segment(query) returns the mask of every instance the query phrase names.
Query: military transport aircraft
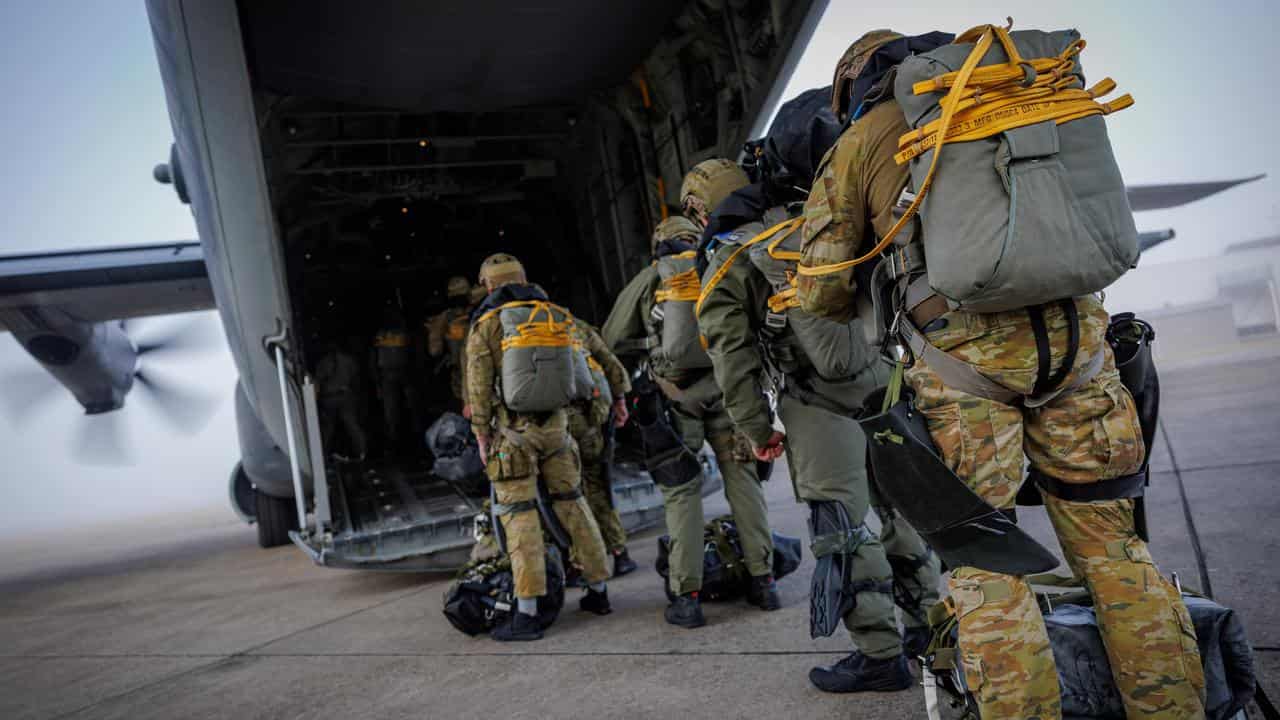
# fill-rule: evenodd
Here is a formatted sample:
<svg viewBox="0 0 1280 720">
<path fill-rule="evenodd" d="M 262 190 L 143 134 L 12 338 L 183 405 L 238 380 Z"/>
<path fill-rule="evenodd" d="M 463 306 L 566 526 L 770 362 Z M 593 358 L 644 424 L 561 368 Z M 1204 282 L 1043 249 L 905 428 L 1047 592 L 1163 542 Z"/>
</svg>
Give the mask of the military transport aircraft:
<svg viewBox="0 0 1280 720">
<path fill-rule="evenodd" d="M 416 570 L 457 566 L 468 550 L 478 499 L 406 463 L 385 463 L 376 474 L 325 467 L 314 385 L 309 375 L 323 347 L 366 340 L 389 303 L 414 322 L 437 303 L 447 275 L 473 274 L 483 256 L 502 249 L 524 258 L 532 277 L 582 317 L 598 323 L 625 282 L 647 261 L 650 228 L 676 208 L 683 171 L 709 156 L 736 157 L 745 140 L 760 136 L 826 5 L 825 0 L 753 0 L 725 3 L 666 0 L 428 3 L 396 1 L 372 5 L 325 1 L 148 0 L 147 6 L 175 139 L 169 159 L 154 171 L 194 213 L 200 242 L 0 258 L 0 325 L 92 415 L 120 410 L 133 387 L 151 388 L 181 423 L 184 405 L 179 389 L 163 387 L 142 361 L 181 340 L 134 341 L 122 320 L 217 307 L 239 376 L 234 394 L 241 458 L 230 474 L 233 503 L 245 519 L 255 519 L 263 547 L 294 542 L 322 565 Z M 660 518 L 660 496 L 638 463 L 623 454 L 615 475 L 615 500 L 632 528 Z M 1132 187 L 1131 202 L 1138 210 L 1179 205 L 1241 182 Z M 1166 231 L 1143 236 L 1146 247 L 1173 236 Z"/>
</svg>

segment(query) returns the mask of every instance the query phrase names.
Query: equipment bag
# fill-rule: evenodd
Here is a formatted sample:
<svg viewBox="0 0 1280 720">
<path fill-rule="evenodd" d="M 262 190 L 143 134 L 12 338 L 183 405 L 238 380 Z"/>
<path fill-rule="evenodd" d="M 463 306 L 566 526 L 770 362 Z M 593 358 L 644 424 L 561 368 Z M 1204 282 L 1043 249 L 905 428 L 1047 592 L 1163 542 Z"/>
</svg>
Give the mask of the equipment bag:
<svg viewBox="0 0 1280 720">
<path fill-rule="evenodd" d="M 661 281 L 655 295 L 650 322 L 657 335 L 652 352 L 656 356 L 657 366 L 679 371 L 710 368 L 711 361 L 701 343 L 694 307 L 699 295 L 700 281 L 696 266 L 696 251 L 689 251 L 659 257 L 655 264 Z"/>
<path fill-rule="evenodd" d="M 509 556 L 502 554 L 495 558 L 469 562 L 460 569 L 443 597 L 443 613 L 452 625 L 463 633 L 473 636 L 486 633 L 506 621 L 515 608 L 514 583 Z M 538 599 L 538 624 L 543 629 L 548 628 L 556 619 L 564 603 L 564 570 L 559 551 L 554 545 L 548 545 L 546 560 L 547 593 Z"/>
<path fill-rule="evenodd" d="M 465 483 L 466 487 L 479 493 L 484 491 L 484 486 L 487 481 L 479 454 L 478 444 L 468 421 L 456 413 L 446 412 L 437 419 L 425 433 L 426 443 L 434 458 L 431 474 L 454 483 Z"/>
<path fill-rule="evenodd" d="M 1009 32 L 986 25 L 963 34 L 955 43 L 903 60 L 893 89 L 912 131 L 899 139 L 898 163 L 910 162 L 912 188 L 926 196 L 920 212 L 929 285 L 949 300 L 950 307 L 982 312 L 1006 311 L 1103 290 L 1134 265 L 1138 256 L 1137 233 L 1102 116 L 1133 104 L 1128 95 L 1106 104 L 1094 100 L 1116 87 L 1109 77 L 1086 91 L 1078 56 L 1085 44 L 1076 30 Z"/>
<path fill-rule="evenodd" d="M 799 251 L 802 233 L 798 225 L 787 231 L 778 233 L 770 242 L 754 244 L 748 252 L 752 263 L 767 279 L 775 292 L 768 300 L 765 334 L 770 337 L 781 338 L 785 329 L 790 326 L 795 342 L 817 375 L 825 380 L 836 381 L 852 377 L 867 367 L 875 359 L 866 342 L 861 323 L 857 318 L 847 323 L 836 322 L 805 312 L 800 308 L 793 281 L 800 256 Z M 749 225 L 758 233 L 765 231 L 765 222 Z"/>
<path fill-rule="evenodd" d="M 745 596 L 750 589 L 751 575 L 746 566 L 736 526 L 731 516 L 727 515 L 712 519 L 704 527 L 704 562 L 702 587 L 699 593 L 700 599 L 710 601 L 729 601 Z M 802 556 L 802 545 L 799 539 L 772 532 L 774 549 L 772 574 L 775 580 L 785 577 L 799 567 Z M 668 582 L 669 574 L 670 537 L 665 534 L 658 539 L 658 555 L 655 568 L 664 581 L 664 588 L 670 601 L 675 599 Z"/>
<path fill-rule="evenodd" d="M 1080 593 L 1067 597 L 1039 596 L 1059 677 L 1063 716 L 1091 720 L 1123 720 L 1125 714 L 1120 695 L 1114 684 L 1109 663 L 1088 594 Z M 1244 720 L 1244 707 L 1257 693 L 1263 702 L 1251 649 L 1242 623 L 1234 611 L 1198 595 L 1184 593 L 1183 598 L 1194 624 L 1206 682 L 1206 717 L 1210 720 Z M 976 706 L 969 694 L 956 645 L 956 625 L 954 617 L 943 610 L 941 603 L 932 613 L 934 640 L 926 657 L 927 669 L 925 682 L 927 707 L 936 707 L 936 698 L 928 698 L 931 687 L 942 688 L 954 705 L 968 708 L 968 717 L 977 718 Z"/>
<path fill-rule="evenodd" d="M 572 315 L 565 309 L 546 301 L 534 300 L 507 303 L 492 311 L 497 313 L 503 328 L 501 388 L 505 406 L 517 412 L 550 412 L 564 407 L 580 397 L 577 378 L 589 374 L 578 343 L 574 338 Z"/>
</svg>

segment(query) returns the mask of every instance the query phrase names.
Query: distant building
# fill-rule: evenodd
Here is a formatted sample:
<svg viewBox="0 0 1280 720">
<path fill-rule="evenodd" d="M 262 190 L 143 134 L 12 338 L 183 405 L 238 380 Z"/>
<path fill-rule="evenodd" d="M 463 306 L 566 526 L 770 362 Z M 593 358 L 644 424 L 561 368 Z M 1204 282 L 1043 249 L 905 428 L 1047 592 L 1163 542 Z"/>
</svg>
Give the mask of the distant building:
<svg viewBox="0 0 1280 720">
<path fill-rule="evenodd" d="M 1107 290 L 1107 307 L 1112 312 L 1134 311 L 1156 328 L 1156 358 L 1162 368 L 1239 361 L 1280 356 L 1280 235 L 1231 245 L 1219 256 L 1145 267 L 1141 265 Z"/>
</svg>

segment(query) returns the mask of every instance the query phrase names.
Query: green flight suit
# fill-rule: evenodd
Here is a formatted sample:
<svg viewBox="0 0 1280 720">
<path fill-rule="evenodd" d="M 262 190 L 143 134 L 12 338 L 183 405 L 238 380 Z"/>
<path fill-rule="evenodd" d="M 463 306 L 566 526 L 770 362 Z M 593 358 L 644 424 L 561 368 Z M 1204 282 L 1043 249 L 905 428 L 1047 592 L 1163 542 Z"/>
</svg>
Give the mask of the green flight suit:
<svg viewBox="0 0 1280 720">
<path fill-rule="evenodd" d="M 770 439 L 769 407 L 761 389 L 767 385 L 774 394 L 786 434 L 786 456 L 797 500 L 806 503 L 825 501 L 842 503 L 852 523 L 862 523 L 873 506 L 883 526 L 879 537 L 870 533 L 852 554 L 852 580 L 866 588 L 856 592 L 856 605 L 842 618 L 856 646 L 870 658 L 889 658 L 903 652 L 889 586 L 894 581 L 921 601 L 915 607 L 903 607 L 903 624 L 910 628 L 927 626 L 926 610 L 939 599 L 939 563 L 915 530 L 880 501 L 866 475 L 866 438 L 852 415 L 867 394 L 887 380 L 887 372 L 866 346 L 857 325 L 855 340 L 863 351 L 850 366 L 851 377 L 824 381 L 797 340 L 791 321 L 799 309 L 771 313 L 768 300 L 776 292 L 765 274 L 752 263 L 749 250 L 738 250 L 776 220 L 787 219 L 783 208 L 774 208 L 762 223 L 752 223 L 720 237 L 705 275 L 699 319 L 728 412 L 739 429 L 759 448 Z"/>
<path fill-rule="evenodd" d="M 687 447 L 697 452 L 707 441 L 715 454 L 724 482 L 725 493 L 741 538 L 747 567 L 753 577 L 772 574 L 772 540 L 763 491 L 748 444 L 738 435 L 721 399 L 716 397 L 710 402 L 673 402 L 670 419 Z M 666 526 L 671 540 L 669 585 L 672 593 L 685 594 L 700 590 L 702 585 L 704 516 L 700 477 L 695 481 L 673 487 L 659 486 L 664 497 Z M 614 354 L 634 363 L 646 359 L 655 335 L 649 321 L 660 276 L 653 265 L 642 270 L 621 292 L 601 331 Z M 712 383 L 708 370 L 682 372 L 656 362 L 651 364 L 651 371 L 664 387 L 692 388 L 699 380 Z"/>
</svg>

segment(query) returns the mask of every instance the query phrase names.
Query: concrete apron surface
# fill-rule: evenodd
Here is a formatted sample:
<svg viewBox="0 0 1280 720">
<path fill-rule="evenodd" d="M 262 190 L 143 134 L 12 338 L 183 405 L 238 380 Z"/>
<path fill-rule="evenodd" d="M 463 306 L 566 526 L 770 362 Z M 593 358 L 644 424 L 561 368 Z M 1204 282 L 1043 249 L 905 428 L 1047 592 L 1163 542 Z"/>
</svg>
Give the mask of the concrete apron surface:
<svg viewBox="0 0 1280 720">
<path fill-rule="evenodd" d="M 810 687 L 805 674 L 815 664 L 832 662 L 851 649 L 846 634 L 812 641 L 808 635 L 808 581 L 813 559 L 780 583 L 784 609 L 768 614 L 741 603 L 705 604 L 708 627 L 691 631 L 669 626 L 661 620 L 665 599 L 654 565 L 657 531 L 634 537 L 629 546 L 642 569 L 609 585 L 615 613 L 602 619 L 576 611 L 578 591 L 569 591 L 563 616 L 540 642 L 506 645 L 457 633 L 439 613 L 447 576 L 384 574 L 317 568 L 292 547 L 259 550 L 249 527 L 224 525 L 115 552 L 97 550 L 91 559 L 36 571 L 27 557 L 19 574 L 0 580 L 0 718 L 110 717 L 139 718 L 303 717 L 382 718 L 414 717 L 615 718 L 675 716 L 924 718 L 922 690 L 849 696 L 828 696 Z M 1280 362 L 1181 371 L 1164 375 L 1164 423 L 1169 445 L 1158 441 L 1148 501 L 1153 551 L 1164 572 L 1176 571 L 1186 587 L 1211 586 L 1215 597 L 1241 612 L 1258 651 L 1256 658 L 1269 687 L 1280 692 L 1280 612 L 1275 603 L 1280 584 L 1280 535 L 1275 477 L 1280 464 Z M 804 509 L 794 503 L 783 463 L 767 486 L 772 525 L 780 532 L 807 539 Z M 1041 509 L 1022 509 L 1019 521 L 1056 549 Z M 721 496 L 707 503 L 708 517 L 728 510 Z"/>
</svg>

